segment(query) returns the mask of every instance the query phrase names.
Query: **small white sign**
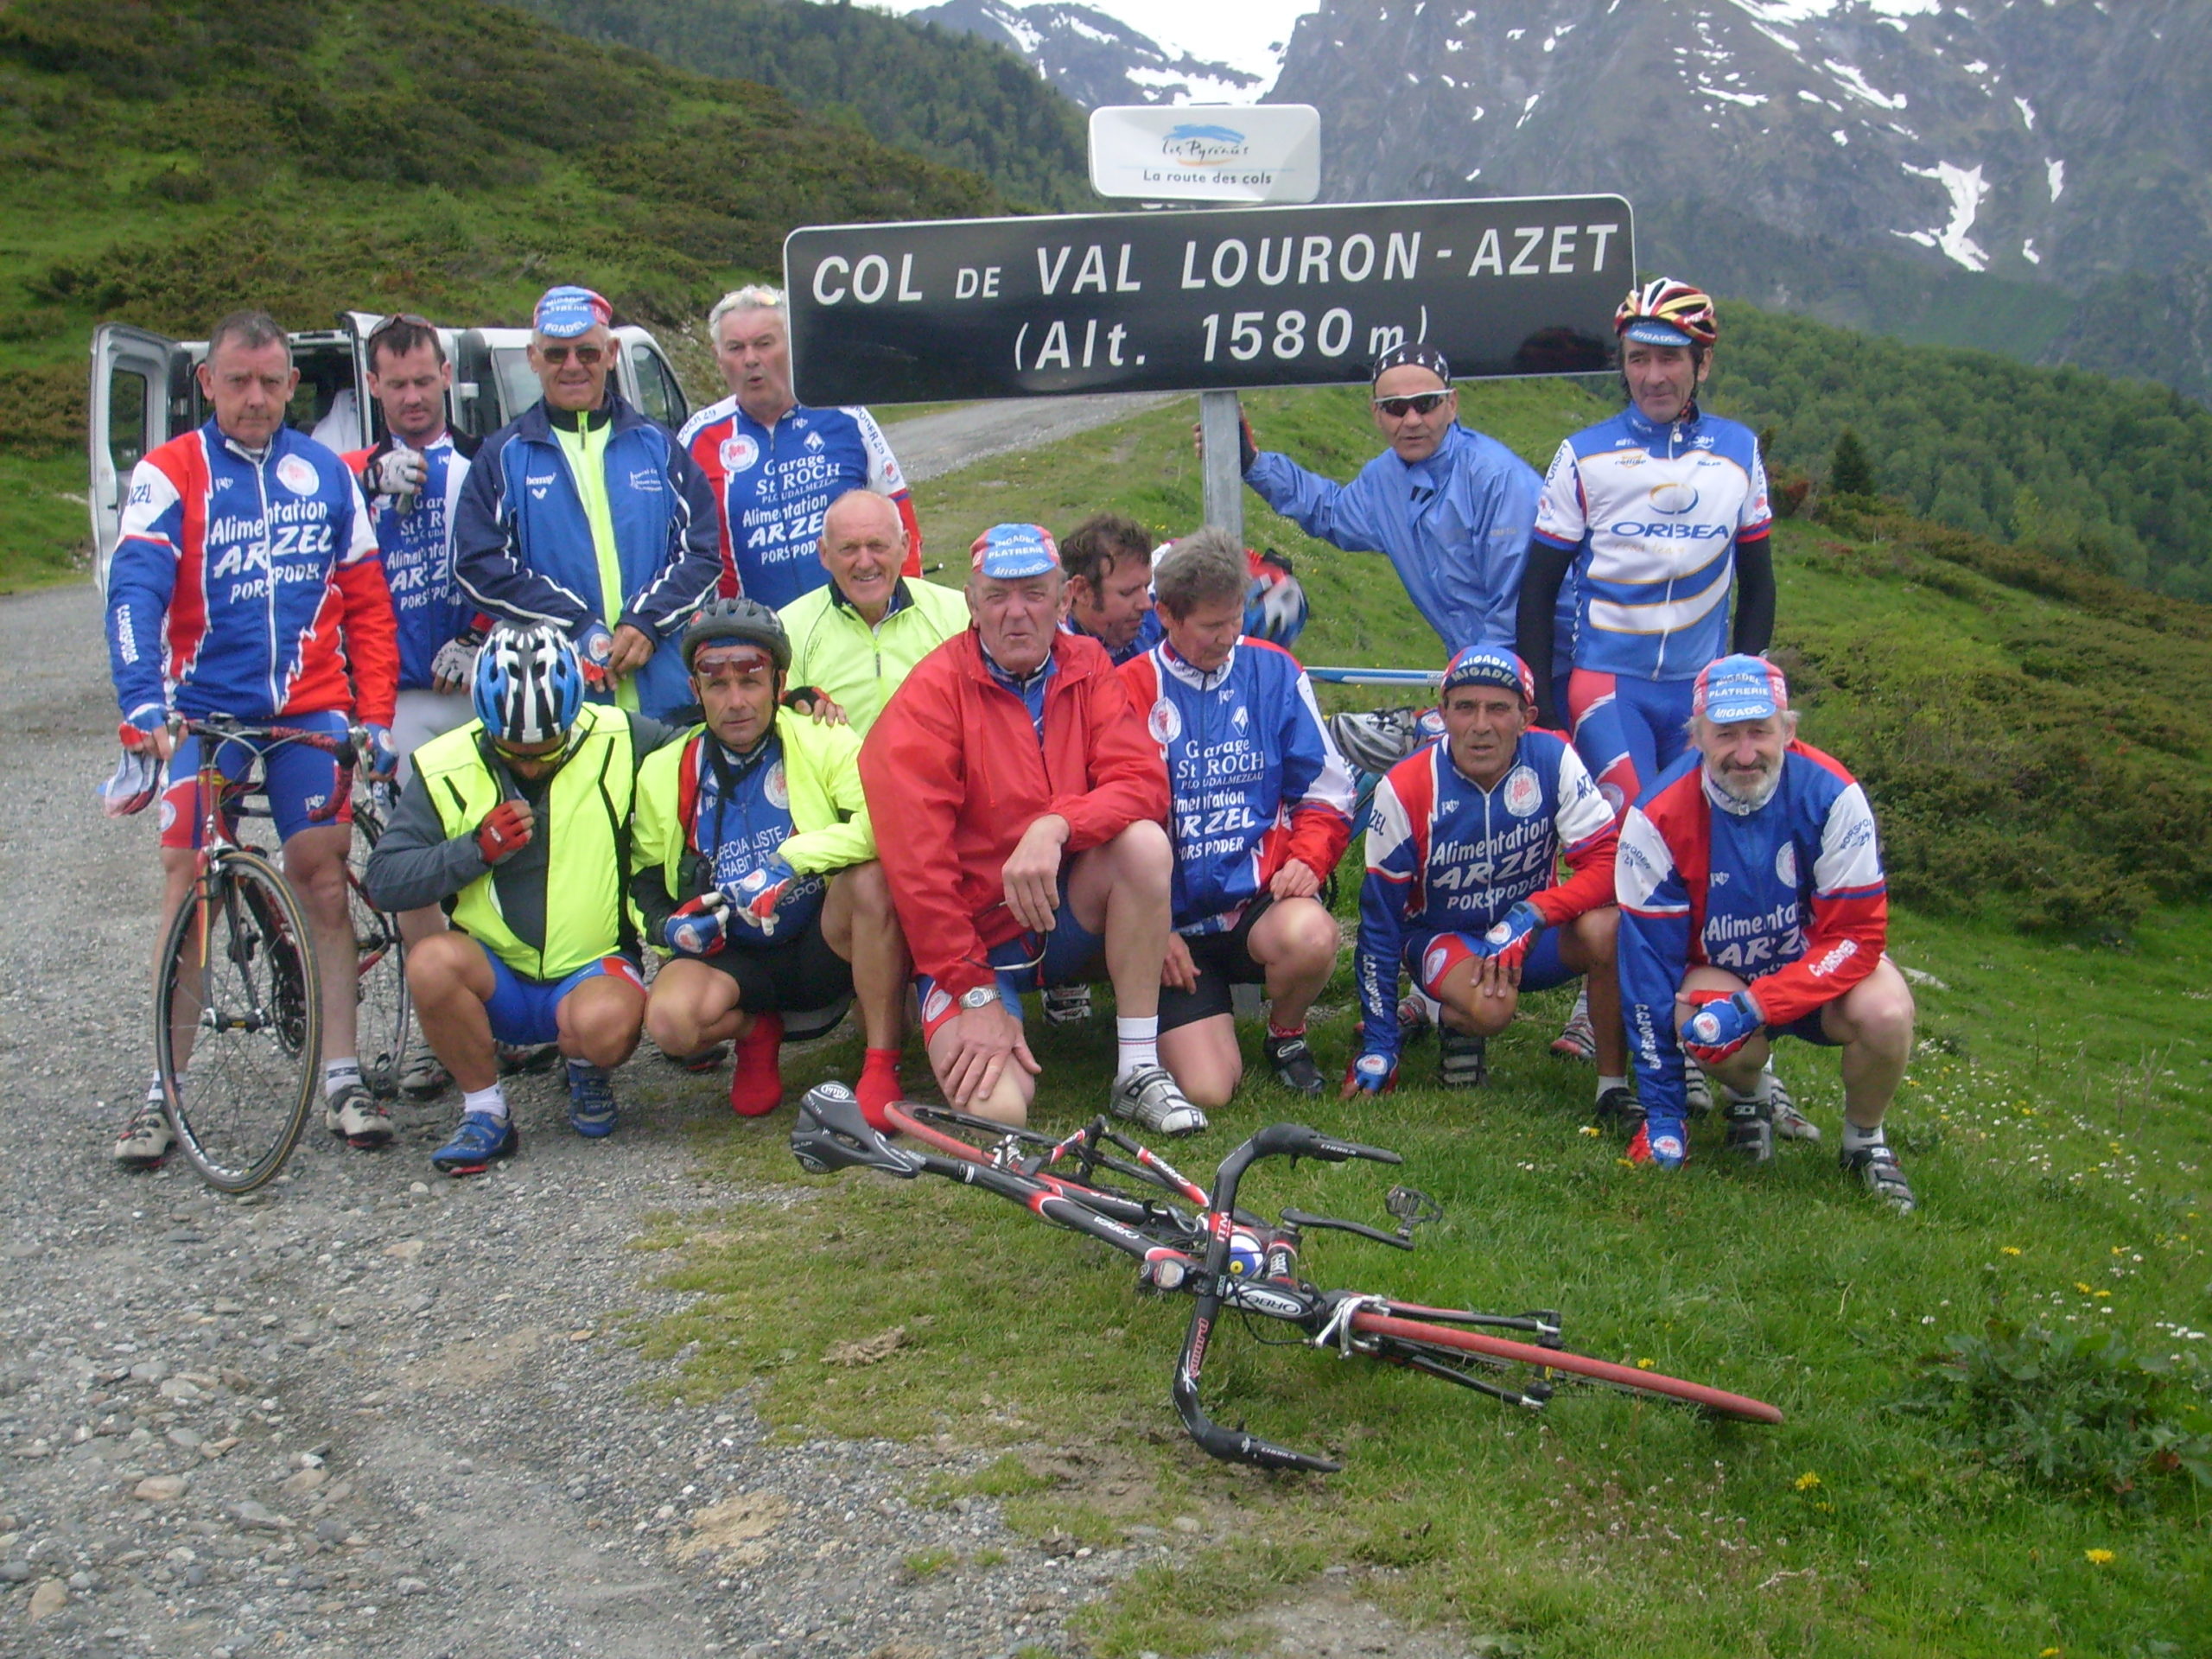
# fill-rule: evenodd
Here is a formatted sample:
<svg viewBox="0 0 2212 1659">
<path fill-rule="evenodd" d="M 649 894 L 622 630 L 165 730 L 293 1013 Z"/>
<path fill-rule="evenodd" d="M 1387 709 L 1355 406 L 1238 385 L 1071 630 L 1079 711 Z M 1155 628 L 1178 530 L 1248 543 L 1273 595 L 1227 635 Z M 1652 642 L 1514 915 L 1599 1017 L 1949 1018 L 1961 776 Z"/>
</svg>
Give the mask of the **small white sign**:
<svg viewBox="0 0 2212 1659">
<path fill-rule="evenodd" d="M 1314 107 L 1298 104 L 1242 106 L 1104 106 L 1092 111 L 1089 127 L 1092 186 L 1103 197 L 1153 201 L 1205 201 L 1251 203 L 1306 203 L 1316 200 L 1320 188 L 1319 117 Z"/>
</svg>

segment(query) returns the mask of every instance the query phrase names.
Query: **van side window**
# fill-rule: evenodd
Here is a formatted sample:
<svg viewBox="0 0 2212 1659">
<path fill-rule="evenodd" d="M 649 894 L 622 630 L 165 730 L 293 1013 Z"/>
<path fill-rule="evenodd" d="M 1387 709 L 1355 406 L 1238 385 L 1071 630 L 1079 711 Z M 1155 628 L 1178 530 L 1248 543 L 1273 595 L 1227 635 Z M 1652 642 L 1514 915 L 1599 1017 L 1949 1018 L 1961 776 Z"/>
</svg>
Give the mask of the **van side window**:
<svg viewBox="0 0 2212 1659">
<path fill-rule="evenodd" d="M 130 474 L 146 452 L 151 387 L 147 376 L 119 366 L 111 372 L 108 397 L 109 419 L 107 437 L 113 465 L 119 484 L 127 491 Z"/>
<path fill-rule="evenodd" d="M 649 418 L 671 428 L 681 427 L 688 411 L 686 402 L 661 357 L 649 349 L 639 348 L 632 353 L 640 409 Z"/>
</svg>

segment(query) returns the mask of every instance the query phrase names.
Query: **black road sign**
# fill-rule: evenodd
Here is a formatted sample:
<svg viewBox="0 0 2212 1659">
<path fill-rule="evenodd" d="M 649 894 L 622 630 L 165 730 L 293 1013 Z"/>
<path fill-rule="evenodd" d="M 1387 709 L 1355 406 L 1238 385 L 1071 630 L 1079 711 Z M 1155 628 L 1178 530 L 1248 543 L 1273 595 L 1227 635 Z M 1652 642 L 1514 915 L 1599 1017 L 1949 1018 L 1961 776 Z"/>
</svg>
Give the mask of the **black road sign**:
<svg viewBox="0 0 2212 1659">
<path fill-rule="evenodd" d="M 1426 341 L 1444 352 L 1459 378 L 1594 372 L 1606 366 L 1614 307 L 1634 282 L 1631 208 L 1620 196 L 1595 195 L 963 220 L 801 228 L 786 238 L 785 258 L 797 393 L 808 404 L 931 401 L 1117 391 L 1215 389 L 1357 382 L 1379 352 L 1403 340 Z"/>
</svg>

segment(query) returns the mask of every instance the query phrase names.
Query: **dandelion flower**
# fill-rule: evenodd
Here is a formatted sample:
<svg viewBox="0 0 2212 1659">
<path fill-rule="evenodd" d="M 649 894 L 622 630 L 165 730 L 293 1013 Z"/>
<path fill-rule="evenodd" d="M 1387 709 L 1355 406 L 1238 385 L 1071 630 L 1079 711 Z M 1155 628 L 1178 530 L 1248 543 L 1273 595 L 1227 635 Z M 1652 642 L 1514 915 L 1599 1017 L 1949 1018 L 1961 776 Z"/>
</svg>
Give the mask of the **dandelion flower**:
<svg viewBox="0 0 2212 1659">
<path fill-rule="evenodd" d="M 1602 1132 L 1599 1127 L 1593 1124 L 1583 1126 L 1580 1131 L 1585 1136 L 1594 1138 L 1599 1135 Z"/>
<path fill-rule="evenodd" d="M 2015 1257 L 2020 1256 L 2023 1253 L 2020 1248 L 2008 1245 L 2000 1248 L 2000 1254 L 2009 1256 Z"/>
<path fill-rule="evenodd" d="M 1821 1478 L 1817 1473 L 1808 1471 L 1798 1476 L 1794 1483 L 1795 1491 L 1806 1491 L 1816 1489 L 1823 1484 Z"/>
<path fill-rule="evenodd" d="M 1636 1362 L 1636 1366 L 1637 1370 L 1649 1370 L 1654 1369 L 1656 1363 L 1655 1359 L 1649 1357 L 1639 1357 Z"/>
<path fill-rule="evenodd" d="M 2093 1294 L 2093 1287 L 2085 1282 L 2076 1281 L 2074 1287 L 2080 1293 L 2085 1294 Z"/>
<path fill-rule="evenodd" d="M 2109 1566 L 2116 1559 L 2114 1552 L 2107 1548 L 2096 1548 L 2085 1550 L 2085 1556 L 2088 1562 L 2098 1567 Z"/>
</svg>

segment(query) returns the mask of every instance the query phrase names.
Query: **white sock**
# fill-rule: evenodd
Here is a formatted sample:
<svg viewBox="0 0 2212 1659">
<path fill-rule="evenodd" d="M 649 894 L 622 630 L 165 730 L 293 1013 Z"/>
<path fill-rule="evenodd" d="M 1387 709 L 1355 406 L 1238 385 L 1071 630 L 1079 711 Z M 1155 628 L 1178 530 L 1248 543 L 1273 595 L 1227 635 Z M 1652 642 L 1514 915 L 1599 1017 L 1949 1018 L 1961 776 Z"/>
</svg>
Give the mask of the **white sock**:
<svg viewBox="0 0 2212 1659">
<path fill-rule="evenodd" d="M 161 1076 L 157 1071 L 149 1083 L 145 1098 L 149 1103 L 159 1103 L 164 1099 L 164 1092 Z M 178 1078 L 181 1084 L 183 1073 L 178 1073 Z"/>
<path fill-rule="evenodd" d="M 348 1085 L 361 1085 L 362 1076 L 357 1057 L 349 1056 L 327 1061 L 323 1067 L 323 1090 L 327 1097 L 334 1096 Z"/>
<path fill-rule="evenodd" d="M 1589 995 L 1586 977 L 1580 991 L 1569 1020 L 1578 1019 L 1589 1020 Z"/>
<path fill-rule="evenodd" d="M 1140 1019 L 1116 1015 L 1118 1052 L 1117 1083 L 1141 1067 L 1159 1065 L 1157 1014 Z"/>
<path fill-rule="evenodd" d="M 502 1082 L 496 1080 L 483 1090 L 464 1091 L 462 1104 L 463 1115 L 484 1115 L 505 1122 L 510 1116 Z"/>
<path fill-rule="evenodd" d="M 1624 1089 L 1628 1085 L 1626 1077 L 1609 1077 L 1601 1075 L 1597 1078 L 1596 1091 L 1597 1097 L 1601 1100 L 1611 1090 Z"/>
<path fill-rule="evenodd" d="M 1842 1151 L 1847 1154 L 1866 1151 L 1886 1145 L 1884 1126 L 1878 1124 L 1871 1128 L 1863 1128 L 1846 1120 L 1843 1129 Z"/>
<path fill-rule="evenodd" d="M 1740 1091 L 1723 1084 L 1723 1092 L 1727 1099 L 1735 1103 L 1768 1103 L 1770 1099 L 1770 1085 L 1773 1080 L 1773 1073 L 1770 1071 L 1763 1071 L 1755 1081 L 1753 1088 L 1748 1091 Z"/>
</svg>

